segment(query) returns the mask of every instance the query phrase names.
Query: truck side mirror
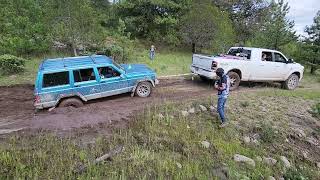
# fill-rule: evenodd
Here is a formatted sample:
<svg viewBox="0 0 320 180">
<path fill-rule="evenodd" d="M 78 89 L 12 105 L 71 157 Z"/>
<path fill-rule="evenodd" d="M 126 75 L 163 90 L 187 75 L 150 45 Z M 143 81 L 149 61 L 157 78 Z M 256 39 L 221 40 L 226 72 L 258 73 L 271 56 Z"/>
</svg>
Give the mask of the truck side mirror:
<svg viewBox="0 0 320 180">
<path fill-rule="evenodd" d="M 294 60 L 290 58 L 291 59 L 288 59 L 287 63 L 293 63 L 294 61 Z"/>
</svg>

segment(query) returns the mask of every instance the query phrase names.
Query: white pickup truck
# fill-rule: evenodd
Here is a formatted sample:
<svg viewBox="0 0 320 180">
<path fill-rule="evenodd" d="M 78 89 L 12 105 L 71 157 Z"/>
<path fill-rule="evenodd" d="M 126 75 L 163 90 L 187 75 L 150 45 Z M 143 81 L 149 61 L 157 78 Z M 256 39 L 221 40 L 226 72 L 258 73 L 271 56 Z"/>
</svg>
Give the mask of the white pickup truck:
<svg viewBox="0 0 320 180">
<path fill-rule="evenodd" d="M 216 79 L 216 75 L 215 70 L 218 68 L 223 68 L 225 72 L 229 74 L 231 85 L 230 90 L 237 89 L 241 81 L 254 81 L 258 82 L 273 81 L 283 83 L 283 87 L 287 89 L 292 90 L 296 88 L 303 76 L 304 67 L 291 59 L 287 59 L 281 52 L 273 50 L 247 47 L 232 47 L 226 55 L 213 56 L 209 56 L 197 54 L 193 54 L 192 64 L 189 68 L 193 74 L 199 75 L 201 79 Z"/>
</svg>

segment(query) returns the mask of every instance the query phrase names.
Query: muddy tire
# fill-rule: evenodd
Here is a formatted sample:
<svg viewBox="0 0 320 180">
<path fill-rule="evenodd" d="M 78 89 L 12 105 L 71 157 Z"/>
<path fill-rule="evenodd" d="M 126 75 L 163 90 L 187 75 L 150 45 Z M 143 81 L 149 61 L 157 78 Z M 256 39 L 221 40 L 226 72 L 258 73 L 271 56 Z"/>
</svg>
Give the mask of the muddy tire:
<svg viewBox="0 0 320 180">
<path fill-rule="evenodd" d="M 71 106 L 77 108 L 82 107 L 83 105 L 83 103 L 80 99 L 76 98 L 70 98 L 62 100 L 60 104 L 59 103 L 59 107 L 67 107 Z"/>
<path fill-rule="evenodd" d="M 287 89 L 288 90 L 294 90 L 297 86 L 298 88 L 299 82 L 299 77 L 295 74 L 291 74 L 288 79 L 284 82 L 283 83 L 283 88 Z"/>
<path fill-rule="evenodd" d="M 150 95 L 152 92 L 152 84 L 149 82 L 140 82 L 137 86 L 135 92 L 136 95 L 140 97 L 146 97 L 150 96 Z"/>
<path fill-rule="evenodd" d="M 230 91 L 232 91 L 238 88 L 240 83 L 241 79 L 238 73 L 234 72 L 230 71 L 232 72 L 228 72 L 228 75 L 230 79 Z"/>
</svg>

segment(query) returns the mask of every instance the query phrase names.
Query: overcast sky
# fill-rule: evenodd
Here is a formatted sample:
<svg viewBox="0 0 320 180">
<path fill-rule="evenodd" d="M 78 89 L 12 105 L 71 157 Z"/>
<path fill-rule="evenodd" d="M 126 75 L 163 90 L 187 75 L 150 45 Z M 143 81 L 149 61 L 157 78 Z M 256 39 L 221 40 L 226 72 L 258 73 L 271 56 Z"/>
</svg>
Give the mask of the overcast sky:
<svg viewBox="0 0 320 180">
<path fill-rule="evenodd" d="M 318 10 L 320 10 L 320 0 L 284 0 L 288 2 L 289 2 L 290 10 L 290 14 L 289 12 L 288 18 L 294 20 L 295 22 L 295 29 L 297 32 L 297 34 L 304 34 L 304 29 L 306 25 L 310 25 L 313 23 L 313 19 L 315 16 Z"/>
</svg>

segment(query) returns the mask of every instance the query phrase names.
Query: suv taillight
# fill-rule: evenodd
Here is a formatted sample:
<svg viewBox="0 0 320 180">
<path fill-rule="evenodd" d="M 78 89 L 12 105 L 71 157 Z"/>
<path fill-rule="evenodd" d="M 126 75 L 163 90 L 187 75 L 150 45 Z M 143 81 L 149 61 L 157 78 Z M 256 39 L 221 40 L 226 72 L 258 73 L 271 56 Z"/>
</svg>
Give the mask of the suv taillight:
<svg viewBox="0 0 320 180">
<path fill-rule="evenodd" d="M 214 61 L 212 61 L 212 64 L 211 69 L 213 70 L 217 69 L 218 63 Z"/>
<path fill-rule="evenodd" d="M 34 101 L 34 103 L 40 103 L 40 96 L 36 95 Z"/>
</svg>

